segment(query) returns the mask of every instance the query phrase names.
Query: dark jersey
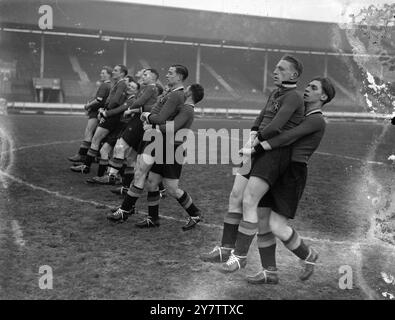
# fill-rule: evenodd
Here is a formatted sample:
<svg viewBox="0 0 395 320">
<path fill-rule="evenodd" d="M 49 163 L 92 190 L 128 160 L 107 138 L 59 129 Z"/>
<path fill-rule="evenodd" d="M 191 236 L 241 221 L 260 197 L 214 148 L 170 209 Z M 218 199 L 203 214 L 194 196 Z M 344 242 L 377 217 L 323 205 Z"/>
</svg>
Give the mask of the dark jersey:
<svg viewBox="0 0 395 320">
<path fill-rule="evenodd" d="M 157 101 L 158 95 L 158 88 L 155 84 L 151 84 L 145 86 L 141 88 L 134 103 L 130 106 L 130 110 L 131 109 L 141 108 L 141 112 L 150 112 L 153 106 Z"/>
<path fill-rule="evenodd" d="M 303 122 L 294 128 L 284 132 L 277 136 L 267 141 L 272 149 L 282 146 L 292 144 L 292 161 L 297 162 L 307 163 L 311 156 L 318 147 L 321 141 L 325 131 L 326 123 L 322 114 L 320 111 L 314 111 L 307 114 Z"/>
<path fill-rule="evenodd" d="M 106 100 L 109 95 L 111 88 L 111 81 L 109 80 L 105 80 L 107 81 L 102 82 L 97 91 L 95 98 L 99 103 L 100 101 L 100 105 L 97 109 L 104 107 Z"/>
<path fill-rule="evenodd" d="M 103 82 L 102 81 L 93 99 L 90 100 L 87 104 L 86 108 L 89 112 L 93 113 L 98 111 L 98 109 L 103 108 L 105 104 L 107 98 L 111 89 L 111 80 L 107 80 Z"/>
<path fill-rule="evenodd" d="M 173 120 L 177 113 L 179 108 L 183 105 L 185 101 L 184 88 L 180 87 L 170 91 L 165 92 L 159 99 L 156 105 L 153 106 L 151 110 L 151 114 L 149 117 L 149 122 L 152 124 L 165 124 L 165 122 Z"/>
<path fill-rule="evenodd" d="M 119 79 L 112 87 L 105 103 L 105 109 L 108 110 L 114 109 L 122 105 L 126 99 L 127 93 L 126 94 L 127 87 L 126 83 L 123 79 Z"/>
<path fill-rule="evenodd" d="M 186 128 L 184 129 L 189 129 L 191 126 L 193 122 L 194 118 L 194 105 L 190 104 L 184 104 L 179 108 L 177 113 L 173 120 L 174 124 L 173 128 L 175 133 L 180 130 Z M 158 127 L 164 134 L 166 131 L 166 124 L 162 124 Z"/>
<path fill-rule="evenodd" d="M 281 87 L 273 91 L 270 95 L 265 107 L 264 108 L 257 117 L 251 130 L 258 131 L 258 139 L 261 141 L 266 140 L 280 134 L 283 130 L 288 130 L 296 126 L 303 120 L 305 108 L 303 102 L 303 98 L 295 91 L 296 87 L 288 88 Z"/>
<path fill-rule="evenodd" d="M 124 122 L 129 122 L 130 118 L 124 118 L 123 116 L 123 112 L 130 108 L 136 100 L 136 96 L 134 95 L 128 95 L 124 103 L 119 107 L 114 109 L 108 110 L 107 111 L 107 116 L 110 117 L 117 114 L 121 114 L 121 120 Z"/>
</svg>

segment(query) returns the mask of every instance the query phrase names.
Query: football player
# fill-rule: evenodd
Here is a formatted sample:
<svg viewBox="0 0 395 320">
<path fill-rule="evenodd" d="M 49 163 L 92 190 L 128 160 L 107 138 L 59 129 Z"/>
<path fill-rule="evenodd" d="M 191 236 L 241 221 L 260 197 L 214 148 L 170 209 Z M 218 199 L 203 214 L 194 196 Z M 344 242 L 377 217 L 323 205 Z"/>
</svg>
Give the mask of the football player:
<svg viewBox="0 0 395 320">
<path fill-rule="evenodd" d="M 258 237 L 257 241 L 263 269 L 255 275 L 247 277 L 247 281 L 254 284 L 278 284 L 278 279 L 275 256 L 276 244 L 276 238 L 280 239 L 287 248 L 300 259 L 304 267 L 299 277 L 303 281 L 309 279 L 313 272 L 315 264 L 318 258 L 318 253 L 304 242 L 294 228 L 288 225 L 289 219 L 294 219 L 299 201 L 303 193 L 307 177 L 307 162 L 319 145 L 324 134 L 326 125 L 322 112 L 322 107 L 333 99 L 336 93 L 334 87 L 328 78 L 316 77 L 310 81 L 304 92 L 304 101 L 306 109 L 305 118 L 301 124 L 290 130 L 286 131 L 275 137 L 261 142 L 261 152 L 266 152 L 282 146 L 292 144 L 292 156 L 290 164 L 285 172 L 260 201 Z"/>
<path fill-rule="evenodd" d="M 109 159 L 110 155 L 115 149 L 116 144 L 120 137 L 123 133 L 126 127 L 129 120 L 122 117 L 119 126 L 108 135 L 107 135 L 103 141 L 103 145 L 100 149 L 100 158 L 97 176 L 87 179 L 87 183 L 102 183 L 102 179 L 108 177 L 105 173 L 109 164 Z M 134 77 L 127 75 L 124 80 L 127 85 L 127 90 L 126 92 L 127 96 L 122 108 L 123 109 L 127 108 L 133 104 L 136 99 L 136 96 L 139 90 L 140 86 L 133 78 Z M 114 185 L 116 180 L 114 176 Z"/>
<path fill-rule="evenodd" d="M 90 147 L 93 136 L 95 131 L 98 124 L 98 110 L 103 107 L 109 94 L 111 87 L 111 83 L 112 67 L 104 66 L 100 73 L 101 83 L 96 93 L 95 98 L 89 101 L 84 107 L 88 117 L 88 121 L 85 130 L 84 139 L 81 144 L 78 154 L 75 155 L 68 158 L 69 161 L 77 163 L 78 162 L 84 162 L 87 153 Z"/>
<path fill-rule="evenodd" d="M 125 65 L 116 65 L 113 70 L 112 74 L 114 83 L 107 99 L 104 108 L 99 109 L 99 124 L 92 139 L 92 142 L 89 150 L 88 150 L 86 158 L 83 165 L 78 166 L 74 166 L 69 169 L 75 172 L 81 172 L 85 174 L 89 173 L 91 165 L 94 160 L 99 154 L 100 143 L 109 133 L 117 129 L 120 125 L 120 115 L 122 115 L 124 110 L 125 110 L 123 104 L 126 98 L 126 92 L 127 86 L 124 79 L 127 75 L 128 71 Z"/>
<path fill-rule="evenodd" d="M 229 200 L 229 209 L 224 219 L 224 227 L 221 247 L 216 247 L 210 252 L 201 256 L 204 261 L 227 261 L 222 267 L 222 272 L 233 272 L 246 265 L 246 257 L 248 249 L 253 237 L 257 231 L 258 219 L 256 198 L 258 194 L 264 195 L 286 169 L 290 161 L 291 147 L 282 147 L 270 153 L 262 153 L 252 156 L 247 164 L 247 174 L 242 167 L 236 176 Z M 251 130 L 251 136 L 246 148 L 257 141 L 265 140 L 279 134 L 282 131 L 291 129 L 302 121 L 304 114 L 303 98 L 296 92 L 297 82 L 303 71 L 303 64 L 293 56 L 285 55 L 280 59 L 275 68 L 273 74 L 274 84 L 278 87 L 270 95 L 265 106 L 256 119 Z"/>
<path fill-rule="evenodd" d="M 177 200 L 178 202 L 188 214 L 188 222 L 181 228 L 185 231 L 192 229 L 201 221 L 201 216 L 200 211 L 195 205 L 187 192 L 179 188 L 179 181 L 181 174 L 182 165 L 184 162 L 184 155 L 179 160 L 177 153 L 181 155 L 183 141 L 167 140 L 164 135 L 163 146 L 163 156 L 158 164 L 158 156 L 155 157 L 155 163 L 150 170 L 146 185 L 148 193 L 147 199 L 148 203 L 148 217 L 139 222 L 135 225 L 140 228 L 149 228 L 159 226 L 159 184 L 163 181 L 168 194 Z M 173 138 L 179 130 L 191 128 L 194 118 L 194 106 L 204 98 L 204 90 L 202 86 L 198 84 L 192 84 L 187 89 L 185 93 L 186 99 L 184 105 L 180 107 L 172 125 L 167 127 L 166 124 L 159 125 L 159 129 L 165 136 L 168 132 L 169 128 L 172 128 Z M 166 163 L 166 151 L 170 148 L 174 154 L 172 163 Z M 147 124 L 146 129 L 151 130 L 153 126 Z"/>
<path fill-rule="evenodd" d="M 166 76 L 170 90 L 164 92 L 162 96 L 158 99 L 158 103 L 152 108 L 150 113 L 144 112 L 140 117 L 142 121 L 163 124 L 167 121 L 173 120 L 177 113 L 177 110 L 185 103 L 184 82 L 188 76 L 188 71 L 186 67 L 181 65 L 174 65 L 170 67 Z M 122 221 L 126 220 L 129 214 L 133 214 L 135 205 L 138 199 L 142 194 L 147 174 L 155 161 L 155 155 L 147 148 L 155 139 L 154 135 L 151 141 L 142 141 L 139 146 L 137 161 L 136 160 L 135 174 L 134 178 L 120 208 L 108 215 L 107 219 L 114 221 Z M 164 150 L 157 150 L 161 152 Z"/>
<path fill-rule="evenodd" d="M 113 155 L 109 162 L 110 169 L 108 175 L 106 175 L 92 178 L 98 183 L 114 185 L 119 172 L 123 167 L 127 152 L 129 152 L 130 161 L 134 162 L 137 155 L 138 144 L 142 141 L 144 133 L 143 125 L 140 119 L 140 114 L 143 112 L 147 112 L 151 111 L 152 106 L 156 103 L 158 95 L 158 90 L 156 83 L 159 76 L 158 72 L 154 69 L 145 69 L 142 78 L 143 87 L 138 94 L 137 98 L 130 102 L 126 111 L 124 111 L 124 116 L 132 116 L 120 136 L 115 145 Z M 132 182 L 129 179 L 129 184 Z"/>
</svg>

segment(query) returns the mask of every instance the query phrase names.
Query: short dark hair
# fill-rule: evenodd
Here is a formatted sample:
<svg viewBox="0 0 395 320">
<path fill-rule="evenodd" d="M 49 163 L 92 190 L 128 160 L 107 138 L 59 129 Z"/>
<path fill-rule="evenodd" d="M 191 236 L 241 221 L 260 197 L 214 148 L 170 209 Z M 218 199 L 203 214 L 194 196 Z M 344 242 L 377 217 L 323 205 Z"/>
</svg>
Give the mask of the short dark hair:
<svg viewBox="0 0 395 320">
<path fill-rule="evenodd" d="M 174 67 L 176 69 L 176 73 L 182 76 L 182 79 L 183 81 L 187 79 L 189 73 L 187 68 L 184 66 L 179 64 L 175 64 L 170 67 Z"/>
<path fill-rule="evenodd" d="M 134 76 L 128 75 L 124 78 L 127 79 L 128 79 L 129 82 L 135 82 L 135 79 L 132 77 Z"/>
<path fill-rule="evenodd" d="M 190 90 L 192 94 L 192 99 L 195 104 L 196 104 L 201 101 L 204 97 L 204 88 L 199 84 L 195 83 L 190 85 Z"/>
<path fill-rule="evenodd" d="M 323 92 L 327 95 L 327 99 L 324 101 L 323 105 L 329 102 L 335 97 L 336 93 L 336 91 L 330 79 L 326 77 L 314 77 L 311 81 L 315 80 L 320 81 Z"/>
<path fill-rule="evenodd" d="M 164 90 L 163 86 L 158 83 L 156 83 L 156 86 L 158 90 L 158 95 L 162 95 Z"/>
<path fill-rule="evenodd" d="M 105 70 L 108 75 L 111 75 L 113 70 L 114 69 L 109 66 L 103 66 L 101 70 Z"/>
<path fill-rule="evenodd" d="M 295 57 L 291 55 L 285 55 L 280 59 L 287 61 L 292 64 L 294 68 L 297 72 L 298 73 L 298 77 L 300 77 L 303 72 L 303 63 Z"/>
<path fill-rule="evenodd" d="M 124 77 L 126 77 L 128 74 L 128 70 L 126 66 L 121 64 L 119 64 L 115 66 L 119 66 L 120 68 L 121 73 L 124 73 Z"/>
<path fill-rule="evenodd" d="M 143 71 L 146 72 L 144 71 L 149 71 L 154 74 L 155 74 L 156 78 L 155 80 L 157 80 L 159 78 L 159 74 L 157 70 L 152 68 L 148 68 Z"/>
</svg>

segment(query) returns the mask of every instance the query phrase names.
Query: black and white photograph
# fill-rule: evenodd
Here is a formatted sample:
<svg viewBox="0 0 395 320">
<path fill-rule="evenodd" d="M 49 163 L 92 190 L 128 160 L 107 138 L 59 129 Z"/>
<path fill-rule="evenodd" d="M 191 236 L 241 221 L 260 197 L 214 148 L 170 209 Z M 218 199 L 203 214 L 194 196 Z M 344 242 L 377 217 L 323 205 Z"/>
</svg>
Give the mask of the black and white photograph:
<svg viewBox="0 0 395 320">
<path fill-rule="evenodd" d="M 125 300 L 144 303 L 138 319 L 235 317 L 251 319 L 253 300 L 395 300 L 395 0 L 138 0 L 0 0 L 0 300 Z"/>
</svg>

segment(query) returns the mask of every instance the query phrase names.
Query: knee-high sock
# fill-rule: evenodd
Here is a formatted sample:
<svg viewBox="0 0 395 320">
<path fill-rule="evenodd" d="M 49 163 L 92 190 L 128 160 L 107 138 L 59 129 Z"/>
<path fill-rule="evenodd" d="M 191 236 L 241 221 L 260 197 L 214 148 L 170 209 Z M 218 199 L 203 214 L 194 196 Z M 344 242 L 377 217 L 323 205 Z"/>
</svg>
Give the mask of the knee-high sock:
<svg viewBox="0 0 395 320">
<path fill-rule="evenodd" d="M 133 185 L 128 191 L 126 197 L 125 197 L 121 207 L 121 209 L 128 211 L 130 211 L 135 205 L 135 204 L 140 196 L 142 195 L 143 191 L 144 190 L 140 188 Z"/>
<path fill-rule="evenodd" d="M 231 248 L 235 248 L 235 244 L 237 239 L 238 229 L 240 222 L 242 219 L 242 213 L 240 212 L 227 212 L 224 218 L 224 225 L 221 244 L 222 247 Z"/>
<path fill-rule="evenodd" d="M 236 243 L 234 253 L 239 256 L 247 256 L 249 248 L 251 244 L 254 237 L 258 230 L 258 223 L 253 223 L 243 220 L 242 220 L 239 225 Z"/>
<path fill-rule="evenodd" d="M 276 259 L 275 255 L 276 247 L 276 239 L 273 233 L 272 232 L 268 232 L 263 234 L 258 233 L 257 238 L 257 243 L 259 251 L 261 262 L 263 268 L 266 269 L 269 267 L 273 267 L 276 268 Z"/>
<path fill-rule="evenodd" d="M 106 159 L 100 159 L 98 169 L 98 176 L 100 177 L 104 175 L 107 169 L 108 165 L 108 160 Z"/>
<path fill-rule="evenodd" d="M 123 166 L 124 159 L 118 158 L 114 158 L 114 157 L 109 160 L 110 174 L 116 175 L 121 169 Z"/>
<path fill-rule="evenodd" d="M 179 203 L 189 215 L 189 216 L 194 217 L 199 216 L 200 211 L 194 204 L 192 199 L 189 194 L 185 191 L 183 191 L 183 193 L 181 197 L 176 200 L 179 202 Z"/>
<path fill-rule="evenodd" d="M 155 220 L 157 220 L 159 217 L 159 207 L 160 195 L 159 191 L 154 191 L 152 192 L 148 192 L 147 198 L 148 206 L 148 215 Z"/>
<path fill-rule="evenodd" d="M 133 180 L 134 176 L 134 168 L 132 167 L 126 167 L 122 178 L 122 182 L 123 186 L 128 188 Z"/>
<path fill-rule="evenodd" d="M 303 260 L 304 260 L 309 256 L 310 250 L 309 248 L 294 229 L 292 229 L 292 234 L 288 240 L 284 241 L 283 242 L 287 249 L 288 249 L 293 252 L 296 256 Z"/>
<path fill-rule="evenodd" d="M 95 158 L 95 157 L 99 156 L 99 150 L 93 150 L 95 149 L 90 148 L 87 153 L 87 155 L 84 164 L 89 167 L 90 167 Z"/>
<path fill-rule="evenodd" d="M 89 149 L 91 145 L 91 142 L 87 141 L 82 141 L 80 145 L 80 148 L 78 153 L 83 156 L 86 156 Z"/>
</svg>

